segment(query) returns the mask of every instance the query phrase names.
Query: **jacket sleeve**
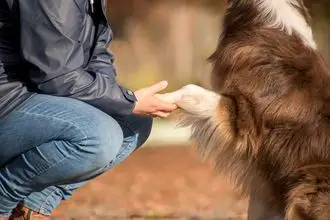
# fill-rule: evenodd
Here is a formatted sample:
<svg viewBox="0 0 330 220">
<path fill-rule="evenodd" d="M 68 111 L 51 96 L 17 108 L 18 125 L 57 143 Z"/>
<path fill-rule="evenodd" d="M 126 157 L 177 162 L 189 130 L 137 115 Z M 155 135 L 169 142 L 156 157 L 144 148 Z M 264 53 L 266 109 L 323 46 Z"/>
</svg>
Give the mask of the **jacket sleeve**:
<svg viewBox="0 0 330 220">
<path fill-rule="evenodd" d="M 127 115 L 131 114 L 136 100 L 134 93 L 122 87 L 117 83 L 113 63 L 112 55 L 107 52 L 107 46 L 111 39 L 111 31 L 108 25 L 104 25 L 103 29 L 99 35 L 91 57 L 86 55 L 81 40 L 81 35 L 85 27 L 84 23 L 86 14 L 85 7 L 78 4 L 76 0 L 19 0 L 21 31 L 21 51 L 24 59 L 32 66 L 29 71 L 29 78 L 39 89 L 43 93 L 58 96 L 63 96 L 78 99 L 90 104 L 111 115 Z M 83 4 L 87 0 L 78 0 Z M 90 59 L 87 63 L 85 59 Z"/>
</svg>

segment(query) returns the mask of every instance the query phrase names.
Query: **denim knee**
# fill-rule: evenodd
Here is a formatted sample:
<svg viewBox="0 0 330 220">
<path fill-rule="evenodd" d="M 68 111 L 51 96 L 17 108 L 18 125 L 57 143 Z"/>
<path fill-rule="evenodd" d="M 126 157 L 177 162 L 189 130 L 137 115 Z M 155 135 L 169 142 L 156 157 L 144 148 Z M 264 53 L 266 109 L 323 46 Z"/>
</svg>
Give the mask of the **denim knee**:
<svg viewBox="0 0 330 220">
<path fill-rule="evenodd" d="M 117 155 L 120 150 L 123 143 L 123 133 L 121 128 L 117 122 L 111 117 L 107 115 L 99 114 L 101 115 L 94 115 L 85 120 L 88 120 L 88 125 L 80 128 L 82 132 L 85 136 L 84 141 L 80 141 L 78 148 L 84 155 L 82 163 L 92 164 L 88 167 L 92 170 L 99 169 L 109 165 L 111 161 L 115 159 Z M 93 161 L 93 163 L 90 162 Z"/>
</svg>

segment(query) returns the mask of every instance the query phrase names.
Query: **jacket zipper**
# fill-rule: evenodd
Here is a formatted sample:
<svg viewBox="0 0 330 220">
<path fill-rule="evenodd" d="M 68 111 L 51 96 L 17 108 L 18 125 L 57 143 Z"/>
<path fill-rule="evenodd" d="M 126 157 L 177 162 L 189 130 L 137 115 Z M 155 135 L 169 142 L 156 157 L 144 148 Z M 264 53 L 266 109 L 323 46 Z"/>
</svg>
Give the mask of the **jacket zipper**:
<svg viewBox="0 0 330 220">
<path fill-rule="evenodd" d="M 91 8 L 91 12 L 94 13 L 94 2 L 95 4 L 94 0 L 89 0 Z"/>
</svg>

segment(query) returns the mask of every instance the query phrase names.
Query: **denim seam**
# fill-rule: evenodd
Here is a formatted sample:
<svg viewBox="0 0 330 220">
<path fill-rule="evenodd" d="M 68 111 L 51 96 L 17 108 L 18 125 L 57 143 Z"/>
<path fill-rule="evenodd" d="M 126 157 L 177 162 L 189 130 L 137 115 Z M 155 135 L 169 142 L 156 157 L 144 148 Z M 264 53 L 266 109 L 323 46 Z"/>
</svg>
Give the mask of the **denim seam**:
<svg viewBox="0 0 330 220">
<path fill-rule="evenodd" d="M 1 215 L 0 213 L 0 218 L 7 218 L 11 216 L 11 214 L 5 214 Z"/>
<path fill-rule="evenodd" d="M 119 152 L 116 158 L 110 162 L 110 167 L 112 162 L 116 162 L 120 153 L 124 153 L 128 150 L 126 149 L 131 149 L 131 148 L 133 144 L 133 142 L 131 142 L 124 148 L 123 148 L 121 152 Z"/>
<path fill-rule="evenodd" d="M 56 163 L 55 163 L 51 166 L 48 167 L 41 172 L 36 175 L 34 175 L 30 178 L 32 183 L 33 181 L 33 179 L 38 176 L 42 175 L 44 173 L 48 170 L 58 165 L 65 160 L 69 158 L 69 157 L 64 156 L 64 158 L 60 160 Z"/>
<path fill-rule="evenodd" d="M 50 201 L 48 200 L 57 190 L 61 190 L 57 188 L 55 189 L 50 193 L 49 194 L 46 198 L 45 200 L 41 205 L 39 211 L 41 214 L 45 214 L 46 212 L 45 205 L 46 207 L 46 204 Z M 66 189 L 70 186 L 68 185 L 69 184 L 65 185 L 66 186 L 62 188 Z"/>
<path fill-rule="evenodd" d="M 57 165 L 58 165 L 65 160 L 69 158 L 68 157 L 64 157 L 63 159 L 59 161 L 55 164 L 54 164 L 46 169 L 42 172 L 38 173 L 38 174 L 31 177 L 31 181 L 29 182 L 33 182 L 33 179 L 37 176 L 39 176 L 46 172 L 48 170 L 56 166 Z M 25 181 L 23 184 L 26 183 Z M 7 217 L 9 216 L 4 216 Z M 0 217 L 2 217 L 1 215 Z"/>
<path fill-rule="evenodd" d="M 84 139 L 83 145 L 86 145 L 87 141 L 87 137 L 85 133 L 79 128 L 72 123 L 68 121 L 55 117 L 51 117 L 40 114 L 34 113 L 26 112 L 19 110 L 17 112 L 25 114 L 27 114 L 39 116 L 46 118 L 49 118 L 57 120 L 68 123 L 76 129 L 83 134 Z M 41 172 L 35 175 L 31 176 L 30 180 L 33 181 L 33 179 L 37 176 L 39 176 L 46 172 L 48 170 L 58 165 L 65 160 L 69 158 L 65 156 L 64 157 L 64 158 L 59 161 L 51 166 L 48 167 Z M 54 140 L 52 141 L 57 141 L 55 140 Z"/>
<path fill-rule="evenodd" d="M 23 108 L 28 101 L 29 101 L 37 95 L 37 93 L 33 93 L 35 94 L 32 94 L 24 100 L 19 104 L 17 105 L 15 109 L 13 109 L 13 111 L 5 116 L 4 117 L 4 118 L 0 120 L 0 123 L 5 122 L 10 116 L 12 114 L 17 111 L 17 109 Z"/>
<path fill-rule="evenodd" d="M 38 212 L 42 214 L 43 214 L 47 213 L 45 211 L 45 207 L 49 200 L 47 199 L 51 198 L 51 197 L 56 191 L 56 189 L 54 189 L 46 198 L 42 203 L 38 209 L 39 209 Z M 133 144 L 131 141 L 126 147 L 122 149 L 121 154 L 125 154 L 125 152 L 126 152 L 132 148 Z M 116 162 L 117 159 L 122 159 L 117 157 L 111 162 Z M 66 185 L 65 188 L 66 188 L 70 185 Z"/>
<path fill-rule="evenodd" d="M 47 169 L 40 173 L 38 175 L 39 176 L 46 172 L 48 170 L 56 166 L 57 165 L 58 165 L 63 162 L 63 161 L 68 159 L 68 157 L 67 157 L 63 158 L 63 159 L 59 161 L 55 164 L 54 165 L 47 168 Z M 32 181 L 34 177 L 35 178 L 37 175 L 36 175 L 31 178 Z M 40 210 L 40 211 L 44 211 L 42 208 L 42 206 Z"/>
<path fill-rule="evenodd" d="M 49 202 L 48 199 L 52 197 L 51 196 L 56 192 L 56 189 L 54 189 L 46 198 L 44 202 L 42 203 L 39 211 L 41 214 L 45 214 L 46 213 L 45 210 L 46 210 L 45 207 L 48 202 Z"/>
<path fill-rule="evenodd" d="M 51 119 L 56 120 L 67 123 L 73 127 L 77 130 L 82 134 L 84 139 L 83 144 L 84 146 L 87 145 L 87 136 L 84 131 L 77 126 L 71 122 L 60 118 L 55 117 L 47 116 L 37 113 L 33 113 L 20 110 L 19 110 L 16 112 L 24 114 L 33 115 L 37 116 Z M 56 137 L 58 135 L 57 133 Z"/>
<path fill-rule="evenodd" d="M 54 190 L 50 192 L 48 196 L 46 198 L 44 202 L 42 202 L 42 203 L 38 209 L 38 212 L 42 214 L 45 214 L 45 206 L 47 202 L 48 204 L 48 200 L 57 190 L 58 189 L 54 189 Z"/>
</svg>

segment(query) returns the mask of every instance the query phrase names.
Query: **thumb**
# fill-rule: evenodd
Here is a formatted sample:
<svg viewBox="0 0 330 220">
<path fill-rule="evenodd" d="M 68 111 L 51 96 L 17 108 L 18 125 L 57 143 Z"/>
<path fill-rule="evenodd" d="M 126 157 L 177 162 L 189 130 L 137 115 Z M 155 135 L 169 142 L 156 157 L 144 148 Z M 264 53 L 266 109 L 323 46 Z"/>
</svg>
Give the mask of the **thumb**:
<svg viewBox="0 0 330 220">
<path fill-rule="evenodd" d="M 168 82 L 166 81 L 162 81 L 154 85 L 152 85 L 152 86 L 148 88 L 148 92 L 152 94 L 158 93 L 159 92 L 163 90 L 168 86 Z"/>
</svg>

